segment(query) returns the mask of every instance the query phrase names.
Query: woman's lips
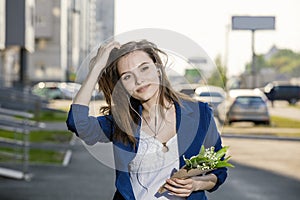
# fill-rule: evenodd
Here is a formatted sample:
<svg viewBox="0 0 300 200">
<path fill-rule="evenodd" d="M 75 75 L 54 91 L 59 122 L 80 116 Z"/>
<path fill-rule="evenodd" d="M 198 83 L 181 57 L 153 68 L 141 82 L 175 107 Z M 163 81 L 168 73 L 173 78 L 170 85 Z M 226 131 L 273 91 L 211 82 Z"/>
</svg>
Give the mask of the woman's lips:
<svg viewBox="0 0 300 200">
<path fill-rule="evenodd" d="M 136 91 L 136 92 L 141 93 L 145 92 L 149 86 L 149 84 L 138 88 Z"/>
</svg>

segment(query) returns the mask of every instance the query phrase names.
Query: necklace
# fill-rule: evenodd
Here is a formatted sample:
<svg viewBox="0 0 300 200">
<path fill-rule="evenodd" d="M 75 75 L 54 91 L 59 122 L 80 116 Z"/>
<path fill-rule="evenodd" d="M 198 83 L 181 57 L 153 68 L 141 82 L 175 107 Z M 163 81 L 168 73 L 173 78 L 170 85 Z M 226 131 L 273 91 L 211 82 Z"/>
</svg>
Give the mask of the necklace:
<svg viewBox="0 0 300 200">
<path fill-rule="evenodd" d="M 153 132 L 154 136 L 152 137 L 157 138 L 159 131 L 162 127 L 163 123 L 165 120 L 161 120 L 159 126 L 157 127 L 158 120 L 157 117 L 157 111 L 155 111 L 154 124 L 154 131 L 153 129 L 150 125 L 150 121 L 149 123 L 143 115 L 142 114 L 142 119 L 144 120 L 148 127 L 151 132 Z M 168 142 L 161 142 L 162 146 L 163 144 L 162 151 L 164 152 L 168 152 L 169 150 L 168 146 L 165 144 Z M 166 115 L 168 111 L 172 108 L 173 104 L 172 104 L 168 106 L 166 111 L 165 114 Z"/>
</svg>

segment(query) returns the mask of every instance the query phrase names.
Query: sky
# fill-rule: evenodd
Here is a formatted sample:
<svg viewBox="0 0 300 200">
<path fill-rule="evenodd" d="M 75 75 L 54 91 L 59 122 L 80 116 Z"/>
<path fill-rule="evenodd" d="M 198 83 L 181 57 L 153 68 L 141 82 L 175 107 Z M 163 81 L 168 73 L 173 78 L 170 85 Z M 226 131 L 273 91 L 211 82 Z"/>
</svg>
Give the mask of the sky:
<svg viewBox="0 0 300 200">
<path fill-rule="evenodd" d="M 300 0 L 184 0 L 115 0 L 115 33 L 116 35 L 137 29 L 150 28 L 167 29 L 182 34 L 200 45 L 213 61 L 219 54 L 224 64 L 228 66 L 228 75 L 238 75 L 244 71 L 245 64 L 251 61 L 252 52 L 251 47 L 251 31 L 231 30 L 231 16 L 275 16 L 275 30 L 261 30 L 255 32 L 255 54 L 266 54 L 272 46 L 282 49 L 290 49 L 296 52 L 300 53 Z"/>
</svg>

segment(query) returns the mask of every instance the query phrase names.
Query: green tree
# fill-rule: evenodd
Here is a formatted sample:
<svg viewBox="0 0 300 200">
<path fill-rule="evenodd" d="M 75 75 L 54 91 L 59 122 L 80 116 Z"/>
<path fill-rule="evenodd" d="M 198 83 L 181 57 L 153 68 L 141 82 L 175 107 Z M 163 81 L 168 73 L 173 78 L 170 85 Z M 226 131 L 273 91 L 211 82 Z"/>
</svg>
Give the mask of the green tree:
<svg viewBox="0 0 300 200">
<path fill-rule="evenodd" d="M 266 60 L 265 61 L 264 55 L 256 55 L 255 60 L 255 67 L 254 65 L 255 69 L 253 69 L 257 72 L 258 72 L 262 69 L 264 68 L 268 68 L 269 66 L 269 65 Z M 246 67 L 246 72 L 251 73 L 252 71 L 252 62 L 251 62 L 247 64 Z"/>
<path fill-rule="evenodd" d="M 279 51 L 270 59 L 269 64 L 269 66 L 275 69 L 280 73 L 285 73 L 290 75 L 293 77 L 300 76 L 300 54 L 287 49 L 284 49 Z"/>
<path fill-rule="evenodd" d="M 223 63 L 222 65 L 221 57 L 222 56 L 218 55 L 215 60 L 216 68 L 212 73 L 212 74 L 208 80 L 208 84 L 211 85 L 218 86 L 224 88 L 225 88 L 227 81 L 227 69 L 225 65 Z"/>
<path fill-rule="evenodd" d="M 300 54 L 288 49 L 284 49 L 280 50 L 276 53 L 269 59 L 267 60 L 265 59 L 265 55 L 257 55 L 255 61 L 255 67 L 257 73 L 258 71 L 258 74 L 260 70 L 264 68 L 269 68 L 273 69 L 278 73 L 290 75 L 292 77 L 296 77 L 300 76 Z M 251 68 L 251 62 L 247 64 L 246 65 L 246 72 L 250 73 L 252 69 Z"/>
</svg>

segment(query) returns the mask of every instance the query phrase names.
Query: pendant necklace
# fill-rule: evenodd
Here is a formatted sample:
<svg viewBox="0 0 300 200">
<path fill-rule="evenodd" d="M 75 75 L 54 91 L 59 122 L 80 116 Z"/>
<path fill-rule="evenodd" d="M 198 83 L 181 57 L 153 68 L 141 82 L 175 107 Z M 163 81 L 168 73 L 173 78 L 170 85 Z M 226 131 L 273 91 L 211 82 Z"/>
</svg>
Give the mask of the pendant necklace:
<svg viewBox="0 0 300 200">
<path fill-rule="evenodd" d="M 154 138 L 157 139 L 157 137 L 159 130 L 160 130 L 163 123 L 163 119 L 160 123 L 158 129 L 157 128 L 157 115 L 155 115 L 155 117 L 154 126 L 155 130 L 153 130 L 147 120 L 142 116 L 142 117 L 148 126 L 150 130 L 154 133 Z M 161 142 L 162 146 L 163 144 L 162 150 L 164 153 L 169 151 L 169 149 L 167 145 L 165 144 L 168 142 Z M 165 111 L 165 116 L 170 108 L 171 110 L 171 107 L 168 107 L 166 113 Z"/>
</svg>

